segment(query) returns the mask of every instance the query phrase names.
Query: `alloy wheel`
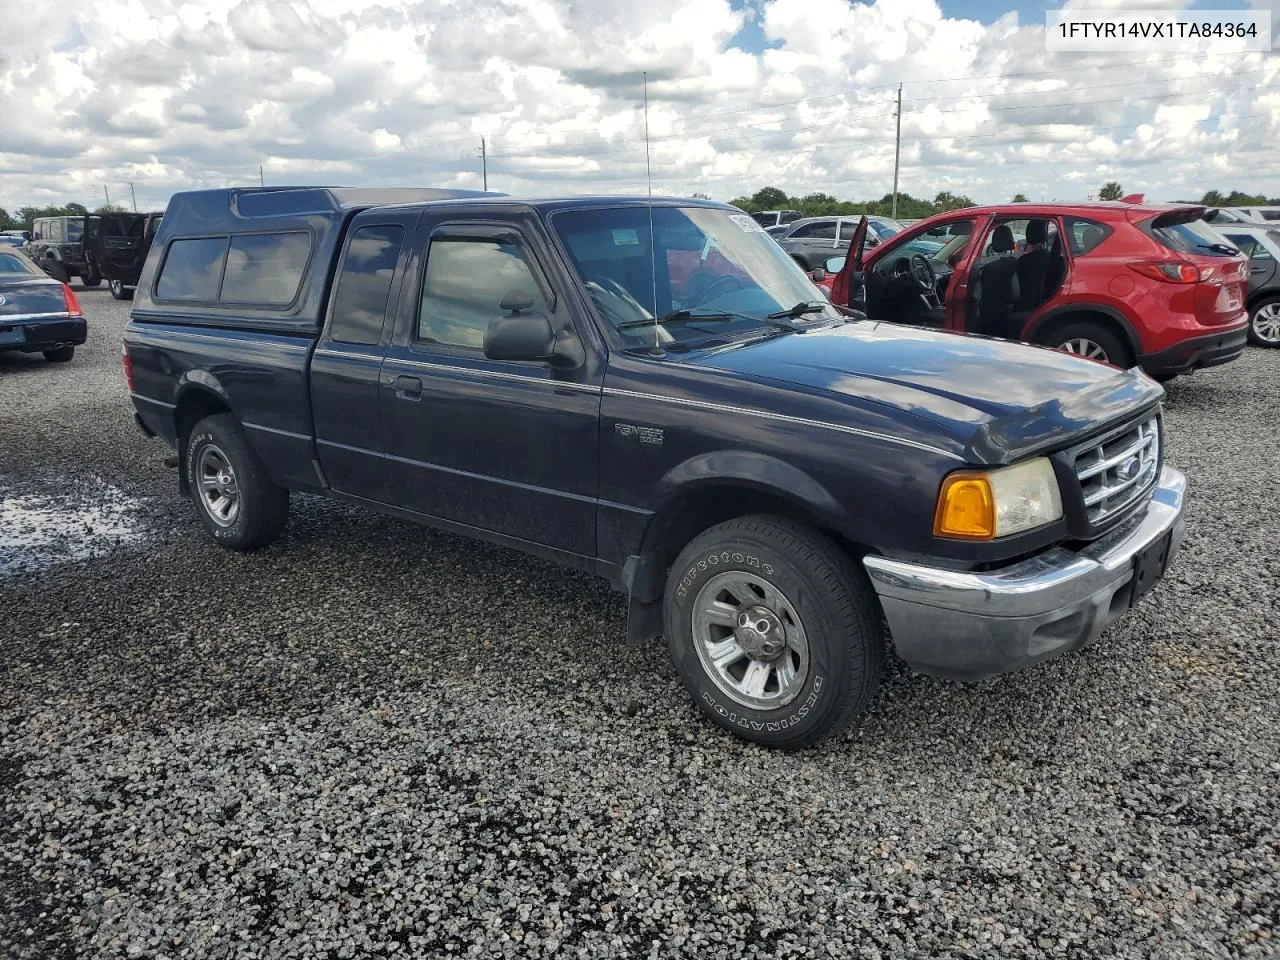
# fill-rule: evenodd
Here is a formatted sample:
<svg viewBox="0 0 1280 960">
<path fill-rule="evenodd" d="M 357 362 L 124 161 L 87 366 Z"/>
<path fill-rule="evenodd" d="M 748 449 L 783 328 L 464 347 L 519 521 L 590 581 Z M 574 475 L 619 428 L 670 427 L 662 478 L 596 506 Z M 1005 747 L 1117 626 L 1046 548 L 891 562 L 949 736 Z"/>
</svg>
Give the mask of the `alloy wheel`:
<svg viewBox="0 0 1280 960">
<path fill-rule="evenodd" d="M 729 571 L 710 578 L 695 597 L 692 614 L 693 639 L 704 670 L 722 693 L 741 705 L 758 710 L 776 710 L 793 700 L 803 687 L 809 674 L 810 654 L 804 627 L 792 603 L 775 585 L 747 571 Z"/>
<path fill-rule="evenodd" d="M 217 445 L 210 443 L 201 448 L 197 459 L 196 478 L 199 494 L 208 513 L 217 525 L 230 528 L 237 521 L 241 505 L 241 497 L 235 472 L 226 455 Z"/>
<path fill-rule="evenodd" d="M 1082 337 L 1078 337 L 1066 341 L 1058 347 L 1060 351 L 1097 361 L 1108 362 L 1109 358 L 1104 348 L 1094 341 Z"/>
<path fill-rule="evenodd" d="M 1258 339 L 1269 344 L 1280 344 L 1280 301 L 1264 304 L 1255 312 L 1252 321 L 1253 332 Z"/>
</svg>

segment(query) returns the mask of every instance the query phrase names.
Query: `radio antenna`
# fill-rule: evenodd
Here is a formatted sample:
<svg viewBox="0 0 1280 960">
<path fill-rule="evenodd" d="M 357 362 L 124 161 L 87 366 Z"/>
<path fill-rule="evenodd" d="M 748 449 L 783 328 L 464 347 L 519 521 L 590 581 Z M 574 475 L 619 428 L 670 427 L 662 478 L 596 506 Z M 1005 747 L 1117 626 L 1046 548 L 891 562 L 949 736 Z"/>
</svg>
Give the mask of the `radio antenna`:
<svg viewBox="0 0 1280 960">
<path fill-rule="evenodd" d="M 657 299 L 656 250 L 656 241 L 654 230 L 652 187 L 650 156 L 647 87 L 647 70 L 642 75 L 644 95 L 644 116 L 646 171 L 648 198 L 648 214 L 650 243 L 652 288 L 653 300 L 654 336 L 653 353 L 661 353 L 658 329 L 659 325 Z"/>
</svg>

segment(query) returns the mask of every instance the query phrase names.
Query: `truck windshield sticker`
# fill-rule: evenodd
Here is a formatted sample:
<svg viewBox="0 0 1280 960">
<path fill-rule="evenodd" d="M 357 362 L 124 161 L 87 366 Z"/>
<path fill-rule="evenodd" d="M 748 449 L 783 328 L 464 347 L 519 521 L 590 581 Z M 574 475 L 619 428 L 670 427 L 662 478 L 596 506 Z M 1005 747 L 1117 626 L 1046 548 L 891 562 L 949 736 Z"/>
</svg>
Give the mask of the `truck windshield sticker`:
<svg viewBox="0 0 1280 960">
<path fill-rule="evenodd" d="M 743 232 L 750 233 L 762 233 L 766 232 L 762 226 L 753 218 L 744 214 L 739 215 L 729 215 L 729 219 L 733 221 Z"/>
<path fill-rule="evenodd" d="M 611 230 L 614 246 L 623 246 L 638 245 L 640 241 L 636 230 L 632 229 L 615 229 Z"/>
</svg>

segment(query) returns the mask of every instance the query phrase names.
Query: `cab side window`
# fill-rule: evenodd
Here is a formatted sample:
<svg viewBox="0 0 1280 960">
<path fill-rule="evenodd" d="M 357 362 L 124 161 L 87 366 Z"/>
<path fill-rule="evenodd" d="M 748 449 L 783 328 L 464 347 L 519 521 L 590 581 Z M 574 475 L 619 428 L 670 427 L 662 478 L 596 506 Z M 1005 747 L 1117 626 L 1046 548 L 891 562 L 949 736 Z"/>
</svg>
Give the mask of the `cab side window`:
<svg viewBox="0 0 1280 960">
<path fill-rule="evenodd" d="M 520 294 L 533 302 L 530 310 L 548 314 L 552 312 L 520 245 L 513 242 L 484 239 L 436 239 L 429 246 L 416 334 L 418 342 L 481 351 L 488 324 L 509 312 L 499 305 L 510 294 Z"/>
<path fill-rule="evenodd" d="M 403 241 L 404 227 L 397 225 L 374 225 L 360 228 L 352 236 L 347 249 L 333 302 L 332 340 L 346 343 L 370 345 L 380 343 L 388 300 Z"/>
</svg>

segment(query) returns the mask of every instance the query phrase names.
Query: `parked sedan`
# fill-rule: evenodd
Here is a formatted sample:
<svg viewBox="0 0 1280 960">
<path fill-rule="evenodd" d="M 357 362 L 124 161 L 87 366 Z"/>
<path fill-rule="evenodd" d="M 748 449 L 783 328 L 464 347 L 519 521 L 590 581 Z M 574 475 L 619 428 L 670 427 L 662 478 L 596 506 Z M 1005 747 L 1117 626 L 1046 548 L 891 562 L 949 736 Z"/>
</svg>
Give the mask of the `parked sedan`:
<svg viewBox="0 0 1280 960">
<path fill-rule="evenodd" d="M 73 358 L 75 347 L 86 340 L 87 326 L 76 297 L 68 285 L 48 276 L 25 255 L 9 248 L 0 248 L 0 351 L 41 352 L 50 362 L 67 362 Z"/>
<path fill-rule="evenodd" d="M 828 259 L 846 250 L 861 217 L 814 217 L 796 221 L 784 232 L 775 236 L 781 246 L 808 272 L 820 267 Z M 886 217 L 868 216 L 867 246 L 873 247 L 902 230 L 901 224 Z"/>
<path fill-rule="evenodd" d="M 1246 304 L 1249 311 L 1249 340 L 1255 344 L 1271 347 L 1280 346 L 1280 225 L 1271 226 L 1260 223 L 1256 225 L 1236 224 L 1215 224 L 1219 232 L 1249 258 L 1249 277 Z"/>
</svg>

